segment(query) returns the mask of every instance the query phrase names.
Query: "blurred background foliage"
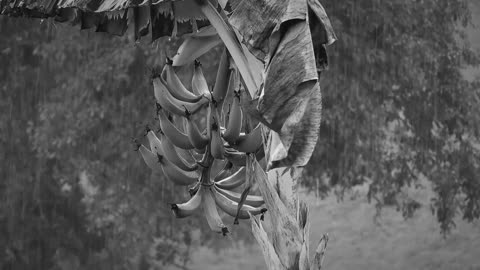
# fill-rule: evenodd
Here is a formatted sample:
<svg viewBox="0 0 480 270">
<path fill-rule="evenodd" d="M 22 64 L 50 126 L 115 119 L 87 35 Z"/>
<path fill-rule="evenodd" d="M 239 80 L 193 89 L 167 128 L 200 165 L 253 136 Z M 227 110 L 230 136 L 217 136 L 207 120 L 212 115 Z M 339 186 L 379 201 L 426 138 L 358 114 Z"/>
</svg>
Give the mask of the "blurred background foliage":
<svg viewBox="0 0 480 270">
<path fill-rule="evenodd" d="M 206 225 L 202 218 L 177 220 L 171 215 L 167 202 L 186 200 L 187 192 L 182 188 L 174 187 L 160 175 L 152 175 L 131 144 L 131 137 L 143 138 L 145 124 L 155 128 L 153 93 L 149 78 L 152 67 L 164 64 L 166 54 L 172 56 L 179 43 L 177 39 L 134 43 L 131 36 L 118 37 L 76 29 L 48 20 L 43 21 L 0 17 L 0 163 L 0 265 L 2 269 L 159 269 L 167 265 L 187 270 L 192 250 L 205 246 L 219 250 L 234 242 L 251 243 L 248 221 L 236 227 L 231 238 L 221 238 L 203 229 Z M 480 216 L 479 138 L 480 108 L 478 79 L 464 75 L 465 68 L 479 65 L 480 60 L 466 38 L 465 29 L 471 26 L 471 8 L 466 0 L 382 1 L 340 1 L 323 1 L 339 39 L 329 50 L 330 70 L 322 74 L 323 117 L 317 149 L 302 178 L 302 185 L 319 197 L 336 196 L 341 200 L 346 191 L 358 185 L 368 185 L 367 196 L 379 210 L 386 206 L 394 206 L 405 218 L 412 217 L 416 209 L 427 207 L 437 219 L 441 232 L 446 234 L 454 227 L 457 216 L 472 222 Z M 201 58 L 210 83 L 214 79 L 219 50 L 218 48 Z M 409 187 L 422 188 L 425 182 L 434 190 L 433 196 L 427 205 L 409 194 Z M 187 68 L 182 71 L 187 85 L 191 71 Z"/>
<path fill-rule="evenodd" d="M 406 187 L 416 185 L 419 178 L 424 177 L 430 180 L 436 195 L 432 200 L 431 207 L 440 224 L 443 233 L 447 233 L 454 225 L 454 217 L 459 214 L 469 221 L 480 217 L 479 140 L 479 80 L 468 80 L 462 74 L 462 68 L 479 65 L 478 52 L 473 51 L 466 39 L 465 30 L 472 18 L 467 0 L 453 1 L 344 1 L 337 1 L 327 4 L 336 30 L 339 34 L 339 42 L 332 46 L 330 52 L 331 70 L 322 80 L 324 114 L 318 148 L 306 173 L 305 182 L 326 193 L 333 188 L 340 197 L 344 189 L 367 182 L 369 186 L 368 197 L 380 208 L 384 205 L 395 205 L 407 218 L 421 205 L 402 190 Z"/>
</svg>

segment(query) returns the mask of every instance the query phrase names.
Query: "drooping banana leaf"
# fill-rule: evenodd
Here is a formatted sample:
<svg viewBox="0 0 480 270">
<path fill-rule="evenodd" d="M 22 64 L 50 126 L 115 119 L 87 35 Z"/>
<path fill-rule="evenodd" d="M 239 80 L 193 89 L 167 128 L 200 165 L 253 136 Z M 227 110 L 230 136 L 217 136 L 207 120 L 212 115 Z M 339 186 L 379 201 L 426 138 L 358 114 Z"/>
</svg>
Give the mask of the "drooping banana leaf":
<svg viewBox="0 0 480 270">
<path fill-rule="evenodd" d="M 176 1 L 168 0 L 21 0 L 0 0 L 0 14 L 16 17 L 47 18 L 53 17 L 57 22 L 67 22 L 73 25 L 80 25 L 81 30 L 96 27 L 96 32 L 105 32 L 116 35 L 123 35 L 129 26 L 133 26 L 134 35 L 136 40 L 151 34 L 153 40 L 163 36 L 180 36 L 187 33 L 191 33 L 199 27 L 206 25 L 208 22 L 201 12 L 196 7 L 193 0 Z M 217 0 L 210 0 L 213 4 L 217 4 Z"/>
<path fill-rule="evenodd" d="M 250 103 L 245 106 L 249 113 L 272 130 L 268 134 L 267 156 L 269 163 L 269 168 L 296 166 L 304 166 L 310 158 L 316 144 L 320 127 L 321 105 L 320 87 L 318 83 L 319 77 L 319 72 L 327 68 L 328 62 L 326 56 L 325 46 L 334 42 L 336 38 L 324 9 L 318 0 L 275 0 L 237 1 L 229 1 L 235 7 L 229 21 L 243 39 L 242 41 L 256 57 L 265 61 L 267 66 L 263 91 L 258 92 Z M 315 36 L 318 40 L 313 40 L 311 36 Z"/>
</svg>

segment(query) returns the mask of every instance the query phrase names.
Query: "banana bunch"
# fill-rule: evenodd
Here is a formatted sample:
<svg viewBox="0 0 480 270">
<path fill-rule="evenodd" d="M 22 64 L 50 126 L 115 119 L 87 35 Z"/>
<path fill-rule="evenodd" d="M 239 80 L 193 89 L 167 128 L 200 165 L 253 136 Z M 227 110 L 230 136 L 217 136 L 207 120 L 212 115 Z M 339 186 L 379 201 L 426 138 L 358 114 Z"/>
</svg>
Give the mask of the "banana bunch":
<svg viewBox="0 0 480 270">
<path fill-rule="evenodd" d="M 160 128 L 157 133 L 147 127 L 146 134 L 148 146 L 142 145 L 135 139 L 136 148 L 149 168 L 155 172 L 163 174 L 176 185 L 191 186 L 190 191 L 191 198 L 187 202 L 171 204 L 171 210 L 178 219 L 186 217 L 202 210 L 212 231 L 226 235 L 228 230 L 221 217 L 221 212 L 238 219 L 247 219 L 252 215 L 262 215 L 266 212 L 264 199 L 260 196 L 249 194 L 251 183 L 247 170 L 248 156 L 261 160 L 264 156 L 262 137 L 260 123 L 253 127 L 253 119 L 248 119 L 242 109 L 242 91 L 246 91 L 239 77 L 239 72 L 226 48 L 222 53 L 213 87 L 209 87 L 200 62 L 190 58 L 198 56 L 198 44 L 187 39 L 180 47 L 173 60 L 168 59 L 163 69 L 152 76 L 156 108 Z M 190 89 L 181 82 L 174 68 L 174 62 L 186 62 L 189 58 L 194 66 Z M 244 192 L 238 192 L 243 186 Z M 210 42 L 204 46 L 211 46 Z"/>
</svg>

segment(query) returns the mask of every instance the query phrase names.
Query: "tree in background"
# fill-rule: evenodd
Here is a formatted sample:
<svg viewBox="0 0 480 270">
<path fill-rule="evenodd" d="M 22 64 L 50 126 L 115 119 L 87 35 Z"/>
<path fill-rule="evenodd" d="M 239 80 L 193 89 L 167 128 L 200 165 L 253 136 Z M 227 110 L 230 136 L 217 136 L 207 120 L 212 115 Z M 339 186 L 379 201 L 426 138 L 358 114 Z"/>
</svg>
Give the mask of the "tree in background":
<svg viewBox="0 0 480 270">
<path fill-rule="evenodd" d="M 156 128 L 158 124 L 153 117 L 154 107 L 149 81 L 149 68 L 165 60 L 152 55 L 158 55 L 157 45 L 167 49 L 171 46 L 161 42 L 155 46 L 138 47 L 125 38 L 74 31 L 68 26 L 56 25 L 51 22 L 25 21 L 1 17 L 0 28 L 2 99 L 1 103 L 2 119 L 0 127 L 2 133 L 0 158 L 3 164 L 1 188 L 1 263 L 3 269 L 51 269 L 56 266 L 71 269 L 73 264 L 82 269 L 105 269 L 105 265 L 119 269 L 132 269 L 138 266 L 139 261 L 155 261 L 159 263 L 175 263 L 184 258 L 190 240 L 191 223 L 178 222 L 172 216 L 166 203 L 175 199 L 171 186 L 158 175 L 150 177 L 130 144 L 131 136 L 141 136 L 146 124 Z"/>
<path fill-rule="evenodd" d="M 480 214 L 479 147 L 479 116 L 478 80 L 468 82 L 461 74 L 462 68 L 479 65 L 478 54 L 471 49 L 466 39 L 464 30 L 471 20 L 468 1 L 413 1 L 336 1 L 325 5 L 335 28 L 340 35 L 339 40 L 330 50 L 331 69 L 323 80 L 324 106 L 320 138 L 316 151 L 305 174 L 304 183 L 325 192 L 334 187 L 340 196 L 343 190 L 365 183 L 369 184 L 369 199 L 374 200 L 379 208 L 383 205 L 395 205 L 408 218 L 420 205 L 404 191 L 407 186 L 421 186 L 419 179 L 426 177 L 437 195 L 432 199 L 431 207 L 440 224 L 442 232 L 446 233 L 453 227 L 456 213 L 461 213 L 463 218 L 470 221 L 478 218 Z M 317 179 L 323 179 L 317 186 Z"/>
</svg>

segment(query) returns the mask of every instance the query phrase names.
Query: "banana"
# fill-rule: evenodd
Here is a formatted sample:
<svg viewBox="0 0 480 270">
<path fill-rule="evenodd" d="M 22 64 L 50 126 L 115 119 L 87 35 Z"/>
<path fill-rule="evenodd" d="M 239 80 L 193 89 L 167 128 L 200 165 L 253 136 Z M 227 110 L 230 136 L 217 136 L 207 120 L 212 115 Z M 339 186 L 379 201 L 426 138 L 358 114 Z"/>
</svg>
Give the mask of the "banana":
<svg viewBox="0 0 480 270">
<path fill-rule="evenodd" d="M 190 163 L 181 157 L 172 143 L 164 134 L 160 133 L 161 135 L 161 146 L 163 150 L 163 155 L 171 162 L 181 169 L 185 171 L 193 171 L 197 169 L 198 169 L 198 165 L 195 163 Z"/>
<path fill-rule="evenodd" d="M 215 190 L 230 199 L 238 203 L 240 202 L 242 194 L 220 188 L 217 186 L 215 186 Z M 254 195 L 247 195 L 244 204 L 249 205 L 253 207 L 258 207 L 264 204 L 265 203 L 264 199 L 260 196 Z"/>
<path fill-rule="evenodd" d="M 225 47 L 223 51 L 218 67 L 215 84 L 213 90 L 213 95 L 214 99 L 218 102 L 220 108 L 226 96 L 229 86 L 229 82 L 233 76 L 232 70 L 230 69 L 230 65 L 228 52 Z"/>
<path fill-rule="evenodd" d="M 158 156 L 150 151 L 148 148 L 134 140 L 135 144 L 136 142 L 137 149 L 140 153 L 144 161 L 151 170 L 157 173 L 161 173 L 162 171 L 162 167 Z"/>
<path fill-rule="evenodd" d="M 197 193 L 200 188 L 201 184 L 201 180 L 199 181 L 197 181 L 197 182 L 193 187 L 189 188 L 188 193 L 189 191 L 190 196 L 192 197 Z"/>
<path fill-rule="evenodd" d="M 202 108 L 202 106 L 208 102 L 208 99 L 201 99 L 194 103 L 184 101 L 177 99 L 171 95 L 164 80 L 161 76 L 157 76 L 153 78 L 154 94 L 157 101 L 161 107 L 173 114 L 184 116 L 186 107 L 192 114 L 195 113 Z"/>
<path fill-rule="evenodd" d="M 172 66 L 182 66 L 191 62 L 221 43 L 221 39 L 215 32 L 211 35 L 202 36 L 201 32 L 205 29 L 209 28 L 205 27 L 198 32 L 198 35 L 193 35 L 186 38 L 179 48 L 176 55 L 173 58 Z"/>
<path fill-rule="evenodd" d="M 188 162 L 189 163 L 195 163 L 196 161 L 196 157 L 194 155 L 195 152 L 193 150 L 189 150 L 178 148 L 177 147 L 177 152 L 181 158 Z"/>
<path fill-rule="evenodd" d="M 171 209 L 174 214 L 176 218 L 185 218 L 185 217 L 193 215 L 200 207 L 202 201 L 203 189 L 200 187 L 194 195 L 187 202 L 180 204 L 171 204 Z"/>
<path fill-rule="evenodd" d="M 198 165 L 194 163 L 190 163 L 182 158 L 177 152 L 177 150 L 172 144 L 166 136 L 160 131 L 160 139 L 156 136 L 155 132 L 154 132 L 147 127 L 147 133 L 146 135 L 149 142 L 151 151 L 155 154 L 157 154 L 165 157 L 174 164 L 181 169 L 187 171 L 193 171 L 197 169 Z"/>
<path fill-rule="evenodd" d="M 249 67 L 250 66 L 247 58 L 243 51 L 243 49 L 233 29 L 230 25 L 226 23 L 222 17 L 218 12 L 215 6 L 207 0 L 195 0 L 194 2 L 198 5 L 202 12 L 207 18 L 215 29 L 227 48 L 235 63 L 244 81 L 246 87 L 250 93 L 257 93 L 257 88 L 256 83 Z"/>
<path fill-rule="evenodd" d="M 205 189 L 202 196 L 202 203 L 204 211 L 205 216 L 210 227 L 213 232 L 221 233 L 225 236 L 229 232 L 227 227 L 224 224 L 222 220 L 219 215 L 216 205 L 213 193 L 211 187 L 203 186 L 202 185 L 201 189 Z"/>
<path fill-rule="evenodd" d="M 162 78 L 166 81 L 167 89 L 171 95 L 177 99 L 182 101 L 194 103 L 200 100 L 203 97 L 200 95 L 196 95 L 189 91 L 183 84 L 177 75 L 173 68 L 171 60 L 167 58 L 167 62 L 162 73 Z"/>
<path fill-rule="evenodd" d="M 246 173 L 246 167 L 240 167 L 236 172 L 229 176 L 225 178 L 217 180 L 214 185 L 218 187 L 218 188 L 226 190 L 230 190 L 240 186 L 241 185 L 246 182 L 246 176 L 245 171 Z"/>
<path fill-rule="evenodd" d="M 231 170 L 233 167 L 233 163 L 227 160 L 225 163 L 223 168 L 215 175 L 214 180 L 216 182 L 221 180 L 227 177 L 231 174 Z"/>
<path fill-rule="evenodd" d="M 166 177 L 175 184 L 180 185 L 190 185 L 198 181 L 199 177 L 199 174 L 195 171 L 184 171 L 179 168 L 176 166 L 166 158 L 162 156 L 158 156 L 159 158 L 159 162 L 161 163 L 163 171 Z"/>
<path fill-rule="evenodd" d="M 186 126 L 186 134 L 188 137 L 193 146 L 197 149 L 201 149 L 205 148 L 209 141 L 207 136 L 204 136 L 199 130 L 197 126 L 193 120 L 191 119 L 190 114 L 187 109 L 186 114 L 186 119 L 187 117 Z"/>
<path fill-rule="evenodd" d="M 224 139 L 231 144 L 234 144 L 239 138 L 242 125 L 243 118 L 242 111 L 240 104 L 240 92 L 235 91 L 234 93 L 233 102 L 229 112 L 228 123 L 225 131 L 223 135 Z"/>
<path fill-rule="evenodd" d="M 224 124 L 226 128 L 228 125 L 228 118 L 231 110 L 232 102 L 233 97 L 234 99 L 234 94 L 236 90 L 236 86 L 239 84 L 240 76 L 237 69 L 231 69 L 231 71 L 228 83 L 227 92 L 223 101 L 222 106 L 222 111 L 224 114 Z M 229 102 L 227 104 L 226 102 L 227 98 Z M 240 89 L 237 90 L 240 91 Z"/>
<path fill-rule="evenodd" d="M 249 219 L 249 214 L 256 215 L 266 213 L 267 209 L 263 207 L 253 207 L 245 204 L 241 207 L 239 211 L 238 210 L 238 203 L 228 198 L 222 194 L 218 192 L 213 192 L 214 196 L 215 202 L 219 208 L 229 215 L 233 217 L 237 217 L 243 219 Z M 237 212 L 238 212 L 238 216 L 237 216 Z"/>
<path fill-rule="evenodd" d="M 241 152 L 248 153 L 253 153 L 257 151 L 262 147 L 262 143 L 261 124 L 258 124 L 251 132 L 242 136 L 242 134 L 238 139 L 232 146 L 234 148 Z"/>
<path fill-rule="evenodd" d="M 207 82 L 205 78 L 201 67 L 201 63 L 199 61 L 195 60 L 193 76 L 192 77 L 192 90 L 198 95 L 210 96 L 210 93 Z"/>
<path fill-rule="evenodd" d="M 165 158 L 165 156 L 158 155 L 153 153 L 146 147 L 135 140 L 136 145 L 137 143 L 138 151 L 141 153 L 142 157 L 147 165 L 149 167 L 155 172 L 163 172 L 164 174 L 169 180 L 178 185 L 189 185 L 194 183 L 198 180 L 199 176 L 197 172 L 187 172 L 183 171 Z"/>
<path fill-rule="evenodd" d="M 173 123 L 172 124 L 163 110 L 158 110 L 158 113 L 160 125 L 161 129 L 167 138 L 176 146 L 180 148 L 189 150 L 194 148 L 187 135 L 179 130 L 178 129 Z"/>
<path fill-rule="evenodd" d="M 154 153 L 155 154 L 164 155 L 163 148 L 162 150 L 162 145 L 161 141 L 152 130 L 148 127 L 147 128 L 147 133 L 146 135 L 149 142 L 150 147 L 150 151 Z"/>
<path fill-rule="evenodd" d="M 215 117 L 212 117 L 210 144 L 211 155 L 216 159 L 224 159 L 224 153 L 225 151 L 222 138 L 221 139 L 221 134 L 219 122 L 219 118 L 214 116 Z M 213 110 L 215 111 L 211 113 L 215 113 L 218 116 L 217 110 Z"/>
</svg>

